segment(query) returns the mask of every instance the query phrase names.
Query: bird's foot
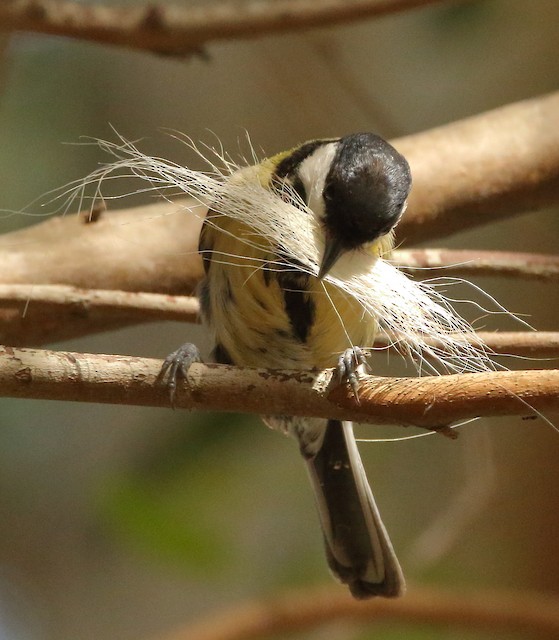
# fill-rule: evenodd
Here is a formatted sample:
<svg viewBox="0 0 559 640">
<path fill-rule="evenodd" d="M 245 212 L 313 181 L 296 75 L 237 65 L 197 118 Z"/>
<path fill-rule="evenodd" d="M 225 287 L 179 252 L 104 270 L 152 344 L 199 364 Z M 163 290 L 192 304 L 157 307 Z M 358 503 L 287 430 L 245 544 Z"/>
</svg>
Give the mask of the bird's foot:
<svg viewBox="0 0 559 640">
<path fill-rule="evenodd" d="M 359 402 L 359 395 L 358 391 L 359 383 L 359 366 L 369 367 L 367 359 L 371 352 L 356 346 L 351 348 L 346 349 L 339 357 L 337 367 L 340 383 L 345 381 L 350 385 L 352 389 L 357 402 Z"/>
<path fill-rule="evenodd" d="M 169 354 L 165 359 L 161 368 L 160 375 L 161 378 L 168 376 L 167 385 L 169 393 L 171 405 L 174 409 L 174 403 L 178 380 L 186 378 L 188 370 L 193 363 L 201 362 L 201 357 L 198 348 L 193 343 L 185 343 L 175 351 Z"/>
</svg>

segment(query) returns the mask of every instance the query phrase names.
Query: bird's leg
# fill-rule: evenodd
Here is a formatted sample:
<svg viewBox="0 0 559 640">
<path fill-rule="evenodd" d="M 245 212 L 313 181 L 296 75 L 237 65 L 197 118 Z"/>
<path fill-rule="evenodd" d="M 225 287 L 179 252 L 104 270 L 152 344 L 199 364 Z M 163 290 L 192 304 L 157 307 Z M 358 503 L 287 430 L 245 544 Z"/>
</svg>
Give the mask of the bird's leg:
<svg viewBox="0 0 559 640">
<path fill-rule="evenodd" d="M 178 379 L 185 379 L 187 375 L 188 370 L 193 363 L 201 362 L 201 357 L 198 348 L 193 343 L 185 343 L 175 351 L 169 354 L 165 359 L 161 368 L 160 377 L 163 378 L 168 374 L 167 386 L 169 391 L 171 405 L 174 409 L 174 402 Z"/>
<path fill-rule="evenodd" d="M 337 369 L 339 377 L 340 383 L 346 381 L 351 387 L 358 403 L 359 401 L 359 395 L 358 391 L 359 381 L 359 366 L 369 367 L 367 358 L 370 354 L 368 351 L 356 346 L 347 349 L 341 354 L 338 360 Z"/>
</svg>

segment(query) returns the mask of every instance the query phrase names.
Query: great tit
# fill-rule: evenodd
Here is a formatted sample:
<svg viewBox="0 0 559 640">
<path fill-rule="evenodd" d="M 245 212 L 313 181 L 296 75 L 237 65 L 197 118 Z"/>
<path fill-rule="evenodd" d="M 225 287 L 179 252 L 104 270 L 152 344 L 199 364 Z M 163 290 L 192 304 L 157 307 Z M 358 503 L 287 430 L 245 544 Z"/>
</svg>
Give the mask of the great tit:
<svg viewBox="0 0 559 640">
<path fill-rule="evenodd" d="M 313 140 L 232 174 L 229 179 L 237 185 L 256 179 L 263 188 L 294 203 L 289 223 L 295 234 L 303 216 L 313 216 L 322 253 L 317 274 L 311 274 L 285 255 L 283 248 L 233 217 L 210 206 L 201 231 L 199 246 L 206 274 L 199 291 L 202 317 L 215 336 L 214 362 L 246 367 L 313 369 L 337 367 L 343 379 L 355 385 L 358 366 L 364 362 L 364 352 L 359 348 L 373 344 L 377 324 L 371 315 L 365 315 L 360 304 L 324 279 L 346 260 L 345 279 L 364 254 L 388 258 L 393 245 L 393 230 L 404 210 L 411 185 L 410 168 L 405 158 L 380 136 L 370 133 L 357 133 L 338 138 Z M 374 500 L 354 439 L 352 422 L 283 416 L 264 416 L 265 423 L 296 438 L 306 463 L 315 495 L 330 570 L 357 598 L 401 596 L 405 588 L 402 571 Z M 165 359 L 164 370 L 169 372 L 172 385 L 200 355 L 194 345 L 185 345 Z"/>
</svg>

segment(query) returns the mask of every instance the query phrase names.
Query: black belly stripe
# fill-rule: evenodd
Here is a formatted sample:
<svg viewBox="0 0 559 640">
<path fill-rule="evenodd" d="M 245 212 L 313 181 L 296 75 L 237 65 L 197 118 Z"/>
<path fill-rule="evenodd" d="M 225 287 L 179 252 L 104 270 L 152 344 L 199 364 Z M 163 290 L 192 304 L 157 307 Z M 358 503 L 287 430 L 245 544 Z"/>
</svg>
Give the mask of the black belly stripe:
<svg viewBox="0 0 559 640">
<path fill-rule="evenodd" d="M 212 257 L 213 242 L 209 234 L 211 227 L 205 220 L 200 233 L 199 240 L 198 251 L 201 255 L 203 260 L 203 265 L 206 276 L 208 276 L 210 269 Z M 208 216 L 211 214 L 208 211 Z"/>
<path fill-rule="evenodd" d="M 212 315 L 211 311 L 210 294 L 210 290 L 209 281 L 206 277 L 200 284 L 198 290 L 198 295 L 200 307 L 201 314 L 205 322 L 211 323 L 211 319 Z"/>
<path fill-rule="evenodd" d="M 217 363 L 222 364 L 233 365 L 234 363 L 229 353 L 225 347 L 221 344 L 217 343 L 213 350 L 212 355 L 212 359 Z"/>
<path fill-rule="evenodd" d="M 315 316 L 315 305 L 308 293 L 309 276 L 300 272 L 284 271 L 277 274 L 278 282 L 282 290 L 285 311 L 289 319 L 295 337 L 302 342 L 306 342 L 313 324 Z"/>
</svg>

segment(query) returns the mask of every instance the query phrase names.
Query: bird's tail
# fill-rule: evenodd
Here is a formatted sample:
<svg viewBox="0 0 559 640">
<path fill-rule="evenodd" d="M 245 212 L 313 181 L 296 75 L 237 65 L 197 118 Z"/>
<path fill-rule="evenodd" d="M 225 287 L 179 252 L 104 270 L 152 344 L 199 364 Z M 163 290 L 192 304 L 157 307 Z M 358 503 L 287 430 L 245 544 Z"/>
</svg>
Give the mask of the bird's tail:
<svg viewBox="0 0 559 640">
<path fill-rule="evenodd" d="M 353 596 L 360 599 L 376 596 L 394 597 L 404 594 L 405 583 L 401 569 L 370 489 L 353 434 L 352 423 L 329 420 L 322 445 L 317 454 L 307 459 L 309 473 L 314 489 L 330 568 L 337 578 L 348 585 Z"/>
</svg>

